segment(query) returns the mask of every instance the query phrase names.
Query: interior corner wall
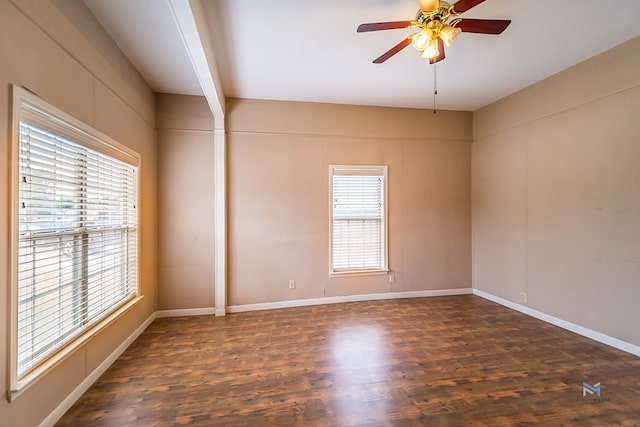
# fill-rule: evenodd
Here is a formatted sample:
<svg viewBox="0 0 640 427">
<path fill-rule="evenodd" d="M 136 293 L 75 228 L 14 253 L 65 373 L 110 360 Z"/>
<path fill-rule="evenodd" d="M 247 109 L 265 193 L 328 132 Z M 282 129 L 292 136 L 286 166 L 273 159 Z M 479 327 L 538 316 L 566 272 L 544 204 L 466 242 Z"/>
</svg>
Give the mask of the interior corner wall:
<svg viewBox="0 0 640 427">
<path fill-rule="evenodd" d="M 204 97 L 164 94 L 156 94 L 156 101 L 158 151 L 157 155 L 158 221 L 158 310 L 168 310 L 214 308 L 214 218 L 214 119 Z"/>
<path fill-rule="evenodd" d="M 473 284 L 474 288 L 519 304 L 520 292 L 526 292 L 528 301 L 524 305 L 552 316 L 635 345 L 640 345 L 639 317 L 640 299 L 640 142 L 640 37 L 619 46 L 516 93 L 474 113 L 474 139 L 472 149 L 472 206 Z"/>
<path fill-rule="evenodd" d="M 80 384 L 132 334 L 152 316 L 156 309 L 156 256 L 155 119 L 153 93 L 142 78 L 100 26 L 82 2 L 53 0 L 0 0 L 0 334 L 0 424 L 14 427 L 39 425 Z M 48 102 L 140 153 L 140 283 L 143 299 L 129 311 L 89 340 L 9 404 L 5 398 L 8 371 L 7 344 L 9 246 L 10 179 L 11 111 L 11 84 L 24 86 Z"/>
<path fill-rule="evenodd" d="M 249 304 L 374 293 L 471 288 L 470 199 L 470 149 L 472 134 L 472 114 L 467 112 L 440 111 L 437 115 L 424 110 L 236 99 L 228 99 L 227 103 L 228 237 L 228 304 L 232 306 Z M 333 165 L 388 165 L 389 265 L 396 282 L 391 286 L 386 275 L 329 277 L 329 166 Z M 288 280 L 295 280 L 295 289 L 289 289 Z"/>
</svg>

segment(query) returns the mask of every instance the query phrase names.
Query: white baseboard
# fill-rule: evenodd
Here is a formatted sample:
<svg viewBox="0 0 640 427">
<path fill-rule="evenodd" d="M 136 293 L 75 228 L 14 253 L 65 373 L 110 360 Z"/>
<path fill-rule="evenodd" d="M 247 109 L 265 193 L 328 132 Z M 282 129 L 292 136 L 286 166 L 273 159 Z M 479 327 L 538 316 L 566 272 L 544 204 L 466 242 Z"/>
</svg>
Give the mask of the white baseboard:
<svg viewBox="0 0 640 427">
<path fill-rule="evenodd" d="M 444 296 L 470 294 L 472 293 L 472 288 L 460 288 L 456 289 L 430 290 L 418 291 L 396 292 L 339 296 L 294 300 L 228 306 L 226 312 L 231 313 L 286 308 L 350 302 L 356 302 L 376 300 L 411 298 Z"/>
<path fill-rule="evenodd" d="M 92 372 L 39 424 L 39 427 L 48 427 L 53 426 L 94 383 L 117 359 L 142 333 L 156 318 L 156 313 L 154 312 L 119 346 Z"/>
<path fill-rule="evenodd" d="M 207 307 L 205 308 L 182 309 L 166 310 L 161 310 L 156 312 L 157 318 L 178 317 L 190 316 L 211 315 L 217 315 L 215 307 Z"/>
<path fill-rule="evenodd" d="M 640 357 L 640 346 L 635 345 L 593 330 L 572 323 L 536 310 L 502 298 L 477 289 L 473 289 L 473 294 L 494 302 L 522 313 L 554 325 L 583 336 L 599 342 L 624 351 Z"/>
</svg>

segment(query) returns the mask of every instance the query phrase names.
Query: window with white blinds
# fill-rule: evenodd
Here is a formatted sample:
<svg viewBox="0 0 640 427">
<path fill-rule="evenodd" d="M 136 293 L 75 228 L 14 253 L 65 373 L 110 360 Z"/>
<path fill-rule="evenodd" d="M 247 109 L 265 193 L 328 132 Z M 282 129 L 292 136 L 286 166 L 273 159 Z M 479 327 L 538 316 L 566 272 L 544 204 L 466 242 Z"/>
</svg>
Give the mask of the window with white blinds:
<svg viewBox="0 0 640 427">
<path fill-rule="evenodd" d="M 135 296 L 138 291 L 138 184 L 137 157 L 86 126 L 82 129 L 67 121 L 61 112 L 29 94 L 18 93 L 18 105 L 13 107 L 18 116 L 17 155 L 14 177 L 17 181 L 17 248 L 15 259 L 17 263 L 14 276 L 14 316 L 15 378 L 19 380 L 40 364 Z"/>
<path fill-rule="evenodd" d="M 386 196 L 387 166 L 330 166 L 330 186 L 331 214 L 330 229 L 331 241 L 330 274 L 384 272 L 388 271 L 387 258 L 387 209 Z"/>
</svg>

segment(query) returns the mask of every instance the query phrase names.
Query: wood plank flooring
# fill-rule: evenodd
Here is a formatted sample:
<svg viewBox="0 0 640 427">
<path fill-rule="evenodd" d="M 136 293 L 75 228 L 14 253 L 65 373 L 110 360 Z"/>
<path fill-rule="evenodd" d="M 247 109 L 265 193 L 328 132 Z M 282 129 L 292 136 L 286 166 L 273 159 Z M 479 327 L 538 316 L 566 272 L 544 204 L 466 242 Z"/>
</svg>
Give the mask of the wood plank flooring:
<svg viewBox="0 0 640 427">
<path fill-rule="evenodd" d="M 460 296 L 361 302 L 233 314 L 222 317 L 199 316 L 156 320 L 58 422 L 57 426 L 159 426 L 180 425 L 217 426 L 505 426 L 515 425 L 576 426 L 640 426 L 640 358 L 590 340 L 471 295 Z M 601 385 L 601 396 L 583 394 L 583 382 Z"/>
</svg>

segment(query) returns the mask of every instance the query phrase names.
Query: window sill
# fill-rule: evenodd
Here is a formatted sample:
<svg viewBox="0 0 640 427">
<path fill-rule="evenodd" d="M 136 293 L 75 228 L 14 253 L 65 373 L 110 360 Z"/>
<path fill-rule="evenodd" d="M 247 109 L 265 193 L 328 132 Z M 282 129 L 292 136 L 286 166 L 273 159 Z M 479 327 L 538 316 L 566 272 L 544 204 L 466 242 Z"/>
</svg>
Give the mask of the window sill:
<svg viewBox="0 0 640 427">
<path fill-rule="evenodd" d="M 358 276 L 381 275 L 386 275 L 391 271 L 388 269 L 377 269 L 375 270 L 356 270 L 332 272 L 328 273 L 330 277 L 345 277 Z"/>
<path fill-rule="evenodd" d="M 139 303 L 145 297 L 143 295 L 135 296 L 126 302 L 113 312 L 91 328 L 44 361 L 40 365 L 33 369 L 15 382 L 7 393 L 7 401 L 12 402 L 27 390 L 41 378 L 50 372 L 78 349 L 87 343 L 111 324 L 117 320 Z"/>
</svg>

